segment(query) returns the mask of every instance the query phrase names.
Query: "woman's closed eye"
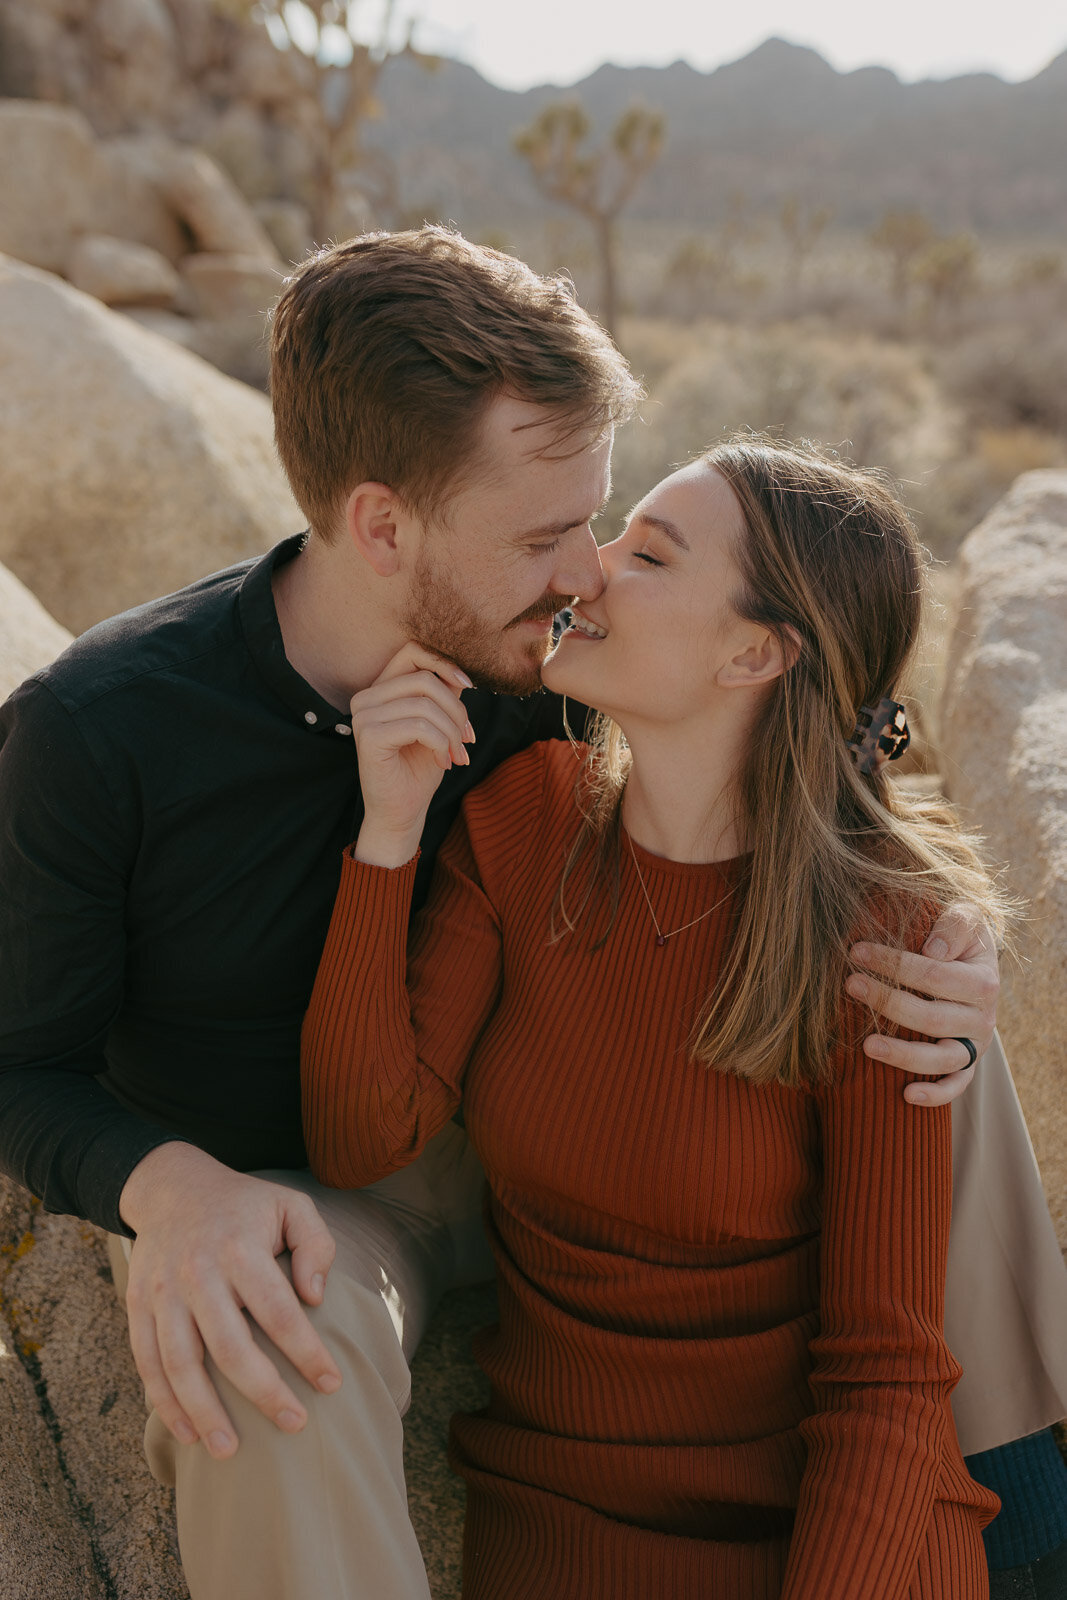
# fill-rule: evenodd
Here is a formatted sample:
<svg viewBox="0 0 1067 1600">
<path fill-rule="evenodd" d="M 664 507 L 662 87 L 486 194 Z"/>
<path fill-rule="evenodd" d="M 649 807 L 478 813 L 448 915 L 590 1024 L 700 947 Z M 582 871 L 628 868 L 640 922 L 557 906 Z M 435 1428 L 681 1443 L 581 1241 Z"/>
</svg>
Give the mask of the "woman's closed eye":
<svg viewBox="0 0 1067 1600">
<path fill-rule="evenodd" d="M 660 567 L 665 564 L 646 552 L 640 551 L 635 553 L 636 558 L 652 566 Z"/>
</svg>

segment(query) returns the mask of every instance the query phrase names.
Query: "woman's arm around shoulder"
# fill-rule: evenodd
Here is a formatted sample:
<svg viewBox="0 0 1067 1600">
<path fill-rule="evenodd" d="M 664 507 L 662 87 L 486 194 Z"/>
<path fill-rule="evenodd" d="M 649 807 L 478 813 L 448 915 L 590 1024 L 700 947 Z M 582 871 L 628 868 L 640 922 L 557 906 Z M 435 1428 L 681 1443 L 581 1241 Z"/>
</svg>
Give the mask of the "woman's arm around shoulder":
<svg viewBox="0 0 1067 1600">
<path fill-rule="evenodd" d="M 833 1082 L 816 1091 L 822 1133 L 823 1197 L 819 1331 L 811 1345 L 813 1364 L 810 1382 L 816 1410 L 800 1427 L 807 1445 L 807 1458 L 782 1600 L 899 1600 L 907 1594 L 932 1510 L 940 1471 L 945 1430 L 950 1424 L 947 1400 L 960 1372 L 943 1339 L 944 1281 L 951 1207 L 951 1107 L 916 1108 L 901 1097 L 899 1071 L 865 1056 L 860 1043 L 867 1024 L 858 1007 L 843 1029 L 851 1042 L 842 1046 Z"/>
</svg>

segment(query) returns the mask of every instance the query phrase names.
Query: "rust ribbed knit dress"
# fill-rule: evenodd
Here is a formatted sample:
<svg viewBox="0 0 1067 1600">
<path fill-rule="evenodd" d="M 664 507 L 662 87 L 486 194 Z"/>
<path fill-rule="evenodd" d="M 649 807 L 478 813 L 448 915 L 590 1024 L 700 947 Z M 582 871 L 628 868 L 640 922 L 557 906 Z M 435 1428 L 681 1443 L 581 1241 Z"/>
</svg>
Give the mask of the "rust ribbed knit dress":
<svg viewBox="0 0 1067 1600">
<path fill-rule="evenodd" d="M 475 1352 L 492 1385 L 488 1414 L 454 1419 L 452 1461 L 468 1483 L 464 1600 L 974 1600 L 988 1592 L 979 1530 L 998 1503 L 965 1473 L 948 1404 L 959 1371 L 940 1333 L 950 1202 L 950 1111 L 908 1106 L 899 1072 L 847 1051 L 832 1087 L 807 1093 L 752 1085 L 689 1060 L 685 1040 L 722 963 L 731 902 L 659 947 L 629 850 L 623 850 L 618 915 L 607 943 L 593 951 L 589 926 L 551 942 L 550 916 L 564 858 L 577 829 L 575 752 L 559 741 L 523 751 L 471 794 L 442 853 L 406 968 L 406 930 L 414 866 L 385 871 L 347 860 L 304 1032 L 305 1125 L 313 1170 L 328 1185 L 358 1187 L 406 1164 L 464 1102 L 467 1129 L 489 1176 L 488 1226 L 499 1269 L 500 1324 L 481 1335 Z M 738 864 L 676 864 L 636 849 L 660 927 L 680 928 L 730 891 Z"/>
</svg>

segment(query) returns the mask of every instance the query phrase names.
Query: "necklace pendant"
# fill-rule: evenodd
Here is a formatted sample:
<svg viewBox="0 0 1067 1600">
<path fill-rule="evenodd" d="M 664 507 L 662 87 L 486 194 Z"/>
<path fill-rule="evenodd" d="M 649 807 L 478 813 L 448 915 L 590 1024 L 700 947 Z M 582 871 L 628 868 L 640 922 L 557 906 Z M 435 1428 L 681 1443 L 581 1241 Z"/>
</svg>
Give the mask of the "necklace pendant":
<svg viewBox="0 0 1067 1600">
<path fill-rule="evenodd" d="M 657 946 L 664 947 L 667 941 L 665 936 L 661 933 L 657 935 L 656 942 Z"/>
</svg>

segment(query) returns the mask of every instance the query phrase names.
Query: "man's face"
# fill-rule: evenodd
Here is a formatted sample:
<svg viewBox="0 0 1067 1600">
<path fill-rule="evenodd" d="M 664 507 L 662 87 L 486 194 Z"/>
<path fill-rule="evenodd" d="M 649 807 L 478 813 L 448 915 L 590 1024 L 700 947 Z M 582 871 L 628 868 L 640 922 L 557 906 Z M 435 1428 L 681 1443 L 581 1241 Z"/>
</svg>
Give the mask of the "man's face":
<svg viewBox="0 0 1067 1600">
<path fill-rule="evenodd" d="M 551 459 L 556 419 L 542 407 L 506 397 L 492 401 L 483 425 L 481 450 L 467 483 L 450 498 L 444 519 L 419 526 L 419 542 L 402 623 L 409 637 L 456 662 L 479 685 L 500 693 L 531 694 L 540 684 L 540 668 L 552 645 L 552 616 L 576 598 L 594 599 L 603 587 L 600 563 L 590 524 L 610 495 L 610 437 L 591 442 L 565 459 Z M 582 442 L 577 438 L 555 448 L 570 451 Z"/>
</svg>

